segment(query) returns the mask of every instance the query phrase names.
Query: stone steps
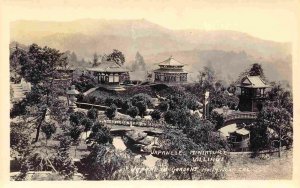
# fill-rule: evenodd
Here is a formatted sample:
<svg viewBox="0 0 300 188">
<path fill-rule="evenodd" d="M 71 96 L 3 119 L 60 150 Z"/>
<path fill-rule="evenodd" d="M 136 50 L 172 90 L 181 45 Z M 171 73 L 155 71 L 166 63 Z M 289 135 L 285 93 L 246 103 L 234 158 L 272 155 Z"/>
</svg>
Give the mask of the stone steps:
<svg viewBox="0 0 300 188">
<path fill-rule="evenodd" d="M 13 90 L 13 94 L 12 101 L 18 101 L 24 98 L 25 98 L 26 94 L 25 96 L 25 92 L 22 87 L 21 84 L 15 84 L 11 83 L 11 86 Z"/>
</svg>

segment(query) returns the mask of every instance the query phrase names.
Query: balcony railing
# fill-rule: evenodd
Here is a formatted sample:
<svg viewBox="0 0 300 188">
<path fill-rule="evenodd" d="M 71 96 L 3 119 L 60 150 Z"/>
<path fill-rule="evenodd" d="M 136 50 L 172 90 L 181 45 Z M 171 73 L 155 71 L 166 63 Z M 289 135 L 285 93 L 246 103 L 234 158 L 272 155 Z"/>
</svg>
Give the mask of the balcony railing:
<svg viewBox="0 0 300 188">
<path fill-rule="evenodd" d="M 225 122 L 232 120 L 239 119 L 256 119 L 257 115 L 257 113 L 255 112 L 238 112 L 240 113 L 235 113 L 227 115 L 225 118 Z"/>
</svg>

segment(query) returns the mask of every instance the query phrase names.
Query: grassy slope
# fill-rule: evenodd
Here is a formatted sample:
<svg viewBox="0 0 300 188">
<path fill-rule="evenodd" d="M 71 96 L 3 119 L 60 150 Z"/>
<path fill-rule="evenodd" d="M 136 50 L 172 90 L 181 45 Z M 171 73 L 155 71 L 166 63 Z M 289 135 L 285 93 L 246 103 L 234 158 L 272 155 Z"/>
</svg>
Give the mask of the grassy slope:
<svg viewBox="0 0 300 188">
<path fill-rule="evenodd" d="M 256 180 L 262 180 L 285 179 L 292 179 L 293 158 L 292 151 L 288 151 L 283 154 L 281 158 L 279 158 L 276 152 L 270 159 L 266 160 L 261 159 L 257 158 L 250 158 L 246 156 L 238 156 L 232 157 L 230 161 L 231 161 L 230 168 L 235 169 L 243 168 L 247 168 L 248 170 L 241 171 L 237 170 L 228 171 L 226 179 L 233 180 L 237 179 Z"/>
</svg>

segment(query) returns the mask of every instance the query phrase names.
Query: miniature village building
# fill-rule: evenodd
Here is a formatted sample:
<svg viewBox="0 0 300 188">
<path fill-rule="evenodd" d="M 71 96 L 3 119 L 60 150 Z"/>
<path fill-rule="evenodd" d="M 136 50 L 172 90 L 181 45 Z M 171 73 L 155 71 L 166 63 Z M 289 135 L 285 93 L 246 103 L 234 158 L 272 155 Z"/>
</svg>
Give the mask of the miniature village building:
<svg viewBox="0 0 300 188">
<path fill-rule="evenodd" d="M 55 75 L 55 77 L 54 82 L 58 82 L 67 84 L 68 86 L 73 79 L 74 73 L 74 72 L 76 69 L 75 67 L 71 66 L 66 66 L 64 67 L 60 66 L 56 68 L 58 74 Z"/>
<path fill-rule="evenodd" d="M 184 68 L 184 64 L 181 63 L 176 60 L 171 56 L 171 57 L 164 61 L 160 63 L 159 64 L 159 69 L 154 70 L 154 82 L 159 83 L 183 83 L 187 82 L 187 75 L 188 73 L 184 71 L 183 66 Z"/>
<path fill-rule="evenodd" d="M 119 84 L 130 78 L 128 77 L 129 73 L 129 70 L 128 70 L 121 65 L 115 62 L 116 61 L 107 60 L 102 62 L 101 63 L 101 64 L 96 67 L 89 68 L 87 69 L 94 77 L 95 75 L 96 82 L 100 85 L 108 89 L 113 90 L 124 90 L 124 88 Z"/>
<path fill-rule="evenodd" d="M 71 66 L 62 67 L 60 66 L 56 68 L 58 74 L 56 76 L 57 79 L 72 79 L 74 71 L 77 69 Z"/>
<path fill-rule="evenodd" d="M 239 105 L 238 107 L 240 111 L 244 111 L 257 112 L 262 108 L 262 103 L 266 98 L 266 93 L 265 89 L 271 87 L 259 76 L 247 76 L 242 79 L 240 83 L 240 84 L 236 86 L 241 88 L 241 93 L 239 99 Z"/>
<path fill-rule="evenodd" d="M 222 136 L 226 138 L 232 152 L 233 151 L 237 152 L 240 151 L 247 151 L 249 150 L 250 140 L 250 131 L 245 128 L 241 127 L 242 126 L 235 124 L 237 123 L 233 123 L 223 127 L 218 130 Z"/>
</svg>

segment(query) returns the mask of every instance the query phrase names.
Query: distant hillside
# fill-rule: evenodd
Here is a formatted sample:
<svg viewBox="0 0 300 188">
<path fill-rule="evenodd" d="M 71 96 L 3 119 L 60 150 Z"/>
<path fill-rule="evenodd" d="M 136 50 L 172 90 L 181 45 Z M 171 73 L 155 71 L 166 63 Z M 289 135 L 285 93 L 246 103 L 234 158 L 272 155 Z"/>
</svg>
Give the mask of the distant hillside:
<svg viewBox="0 0 300 188">
<path fill-rule="evenodd" d="M 271 79 L 282 80 L 291 80 L 291 46 L 287 43 L 281 43 L 259 39 L 251 36 L 247 34 L 233 31 L 213 31 L 191 30 L 171 30 L 145 20 L 104 20 L 84 19 L 67 22 L 51 22 L 29 21 L 17 21 L 11 23 L 11 41 L 16 41 L 20 43 L 28 45 L 34 42 L 40 45 L 47 45 L 64 51 L 68 50 L 73 51 L 81 58 L 91 58 L 96 51 L 99 54 L 108 53 L 115 49 L 122 51 L 126 57 L 127 65 L 133 62 L 136 52 L 139 51 L 145 58 L 145 62 L 148 64 L 156 63 L 165 59 L 172 55 L 179 60 L 189 65 L 188 67 L 195 72 L 208 62 L 217 68 L 222 72 L 227 72 L 221 74 L 224 79 L 229 72 L 233 80 L 240 71 L 244 69 L 250 64 L 258 61 L 262 62 Z"/>
</svg>

